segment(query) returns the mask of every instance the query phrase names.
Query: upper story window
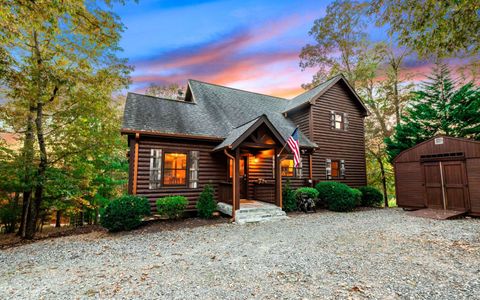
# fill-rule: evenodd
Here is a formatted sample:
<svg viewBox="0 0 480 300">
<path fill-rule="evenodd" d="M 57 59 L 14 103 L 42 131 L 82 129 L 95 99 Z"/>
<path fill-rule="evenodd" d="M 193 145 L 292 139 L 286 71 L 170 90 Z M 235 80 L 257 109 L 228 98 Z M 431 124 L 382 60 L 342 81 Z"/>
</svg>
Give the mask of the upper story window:
<svg viewBox="0 0 480 300">
<path fill-rule="evenodd" d="M 348 118 L 348 114 L 346 113 L 331 111 L 331 128 L 333 129 L 340 130 L 344 130 L 344 131 L 348 130 L 349 121 Z"/>
</svg>

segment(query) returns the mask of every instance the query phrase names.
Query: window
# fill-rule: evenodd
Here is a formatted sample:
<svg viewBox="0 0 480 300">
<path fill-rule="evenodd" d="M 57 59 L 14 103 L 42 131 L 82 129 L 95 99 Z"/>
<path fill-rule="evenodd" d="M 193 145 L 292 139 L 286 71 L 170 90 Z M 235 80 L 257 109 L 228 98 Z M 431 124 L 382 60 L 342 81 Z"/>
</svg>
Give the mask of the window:
<svg viewBox="0 0 480 300">
<path fill-rule="evenodd" d="M 294 160 L 292 159 L 286 159 L 281 161 L 281 175 L 285 177 L 293 177 L 294 175 Z"/>
<path fill-rule="evenodd" d="M 345 161 L 343 160 L 335 160 L 327 159 L 326 162 L 326 178 L 329 179 L 344 179 L 345 177 Z"/>
<path fill-rule="evenodd" d="M 187 185 L 187 164 L 188 166 L 188 188 L 198 188 L 199 183 L 199 157 L 200 159 L 199 151 L 180 152 L 166 151 L 162 151 L 162 149 L 151 149 L 150 160 L 149 189 L 158 189 L 162 186 Z"/>
<path fill-rule="evenodd" d="M 164 156 L 163 182 L 164 185 L 186 185 L 187 158 L 187 154 L 185 153 L 166 152 Z"/>
<path fill-rule="evenodd" d="M 331 128 L 333 129 L 340 130 L 344 130 L 344 131 L 348 130 L 349 121 L 348 120 L 348 114 L 346 113 L 341 113 L 333 111 L 331 111 Z"/>
<path fill-rule="evenodd" d="M 245 174 L 245 160 L 242 158 L 240 158 L 240 162 L 239 173 L 240 177 L 244 176 Z M 233 176 L 233 172 L 234 160 L 230 159 L 229 162 L 229 178 L 232 178 Z"/>
</svg>

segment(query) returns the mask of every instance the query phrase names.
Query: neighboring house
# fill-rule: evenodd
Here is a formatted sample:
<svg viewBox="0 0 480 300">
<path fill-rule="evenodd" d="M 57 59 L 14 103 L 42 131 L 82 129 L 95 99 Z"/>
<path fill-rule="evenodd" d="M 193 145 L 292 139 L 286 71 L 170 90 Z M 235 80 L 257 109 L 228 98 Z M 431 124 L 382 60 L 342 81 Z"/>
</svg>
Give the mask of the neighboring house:
<svg viewBox="0 0 480 300">
<path fill-rule="evenodd" d="M 329 180 L 343 182 L 354 187 L 366 185 L 365 147 L 364 140 L 364 118 L 369 112 L 343 75 L 339 75 L 290 100 L 197 81 L 189 80 L 184 100 L 171 100 L 132 93 L 128 93 L 124 114 L 122 133 L 128 136 L 130 168 L 129 193 L 148 197 L 153 207 L 157 198 L 169 195 L 185 195 L 189 200 L 188 210 L 194 210 L 197 198 L 206 184 L 213 184 L 217 201 L 233 204 L 234 209 L 240 209 L 240 199 L 254 199 L 282 206 L 282 187 L 289 179 L 293 187 L 310 186 L 319 181 Z M 294 169 L 292 156 L 287 146 L 280 156 L 278 155 L 297 125 L 300 131 L 299 138 L 302 156 L 302 164 Z"/>
</svg>

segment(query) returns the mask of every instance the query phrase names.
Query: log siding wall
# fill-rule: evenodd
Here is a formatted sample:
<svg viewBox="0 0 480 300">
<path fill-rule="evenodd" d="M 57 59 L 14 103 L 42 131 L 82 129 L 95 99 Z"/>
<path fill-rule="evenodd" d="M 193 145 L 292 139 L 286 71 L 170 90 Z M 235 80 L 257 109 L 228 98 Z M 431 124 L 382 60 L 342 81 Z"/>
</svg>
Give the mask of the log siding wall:
<svg viewBox="0 0 480 300">
<path fill-rule="evenodd" d="M 153 137 L 141 136 L 139 142 L 138 170 L 137 185 L 137 195 L 147 197 L 149 200 L 153 211 L 157 210 L 155 202 L 158 198 L 173 195 L 181 195 L 186 197 L 189 201 L 187 211 L 195 210 L 195 205 L 197 200 L 205 185 L 210 183 L 214 187 L 215 193 L 215 197 L 218 198 L 218 188 L 219 182 L 227 180 L 227 161 L 224 153 L 214 154 L 211 151 L 217 143 L 198 141 L 193 141 Z M 158 189 L 149 189 L 150 163 L 150 155 L 151 149 L 161 149 L 164 151 L 168 149 L 180 149 L 184 151 L 190 151 L 195 150 L 199 151 L 199 170 L 198 175 L 199 183 L 198 188 L 190 188 L 187 186 L 181 186 L 161 187 Z M 131 146 L 130 158 L 134 156 L 134 147 Z M 132 172 L 134 162 L 130 159 L 130 172 Z M 133 182 L 130 178 L 129 185 L 129 191 L 131 191 Z M 187 171 L 187 182 L 188 180 L 188 169 Z"/>
<path fill-rule="evenodd" d="M 298 125 L 301 130 L 314 142 L 320 147 L 313 152 L 312 163 L 313 179 L 316 181 L 326 181 L 326 159 L 337 160 L 345 160 L 345 179 L 332 179 L 332 181 L 337 181 L 345 183 L 353 187 L 363 186 L 367 184 L 365 154 L 364 127 L 364 113 L 360 106 L 353 98 L 344 82 L 340 81 L 333 86 L 316 100 L 314 104 L 307 108 L 294 113 L 289 118 Z M 331 111 L 348 114 L 349 125 L 347 131 L 331 129 Z"/>
</svg>

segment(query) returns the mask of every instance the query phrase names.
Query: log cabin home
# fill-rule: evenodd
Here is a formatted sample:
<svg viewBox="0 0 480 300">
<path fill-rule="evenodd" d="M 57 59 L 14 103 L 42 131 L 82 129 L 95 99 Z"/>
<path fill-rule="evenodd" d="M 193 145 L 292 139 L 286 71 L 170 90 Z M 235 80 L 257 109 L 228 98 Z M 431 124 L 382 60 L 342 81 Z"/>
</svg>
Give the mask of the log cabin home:
<svg viewBox="0 0 480 300">
<path fill-rule="evenodd" d="M 278 207 L 282 207 L 282 189 L 288 179 L 293 187 L 312 186 L 319 181 L 329 180 L 342 182 L 354 187 L 366 185 L 366 173 L 364 131 L 364 120 L 369 111 L 343 75 L 338 75 L 291 99 L 285 99 L 193 80 L 189 80 L 184 98 L 180 100 L 165 99 L 134 93 L 128 93 L 121 132 L 128 137 L 129 153 L 129 193 L 147 197 L 155 211 L 155 202 L 158 198 L 171 195 L 183 195 L 190 201 L 187 210 L 194 211 L 196 202 L 205 184 L 212 184 L 217 202 L 230 205 L 232 214 L 250 200 L 254 200 L 269 203 Z M 293 157 L 285 143 L 298 126 L 302 163 L 294 169 Z"/>
</svg>

